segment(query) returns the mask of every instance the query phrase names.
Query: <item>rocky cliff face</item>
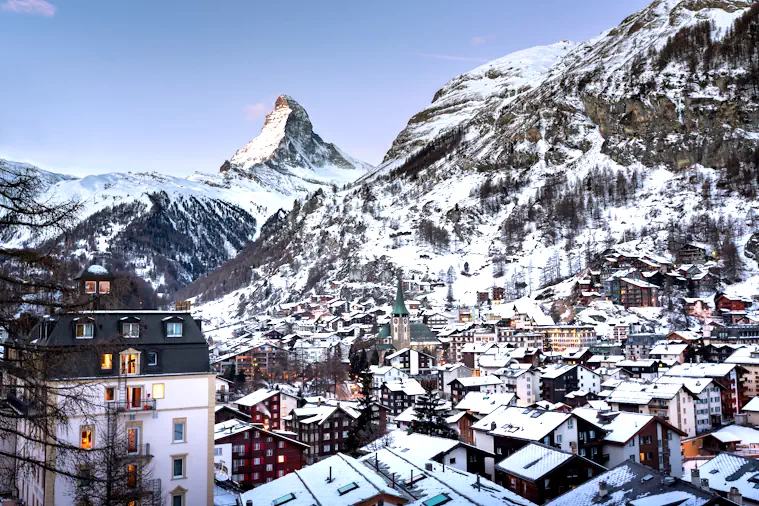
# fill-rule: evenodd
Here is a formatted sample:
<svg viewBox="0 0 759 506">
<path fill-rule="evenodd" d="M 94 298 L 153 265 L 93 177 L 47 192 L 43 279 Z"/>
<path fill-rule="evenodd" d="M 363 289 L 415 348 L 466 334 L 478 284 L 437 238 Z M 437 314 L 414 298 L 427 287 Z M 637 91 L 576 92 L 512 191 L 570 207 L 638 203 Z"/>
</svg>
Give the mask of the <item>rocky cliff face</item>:
<svg viewBox="0 0 759 506">
<path fill-rule="evenodd" d="M 274 110 L 267 116 L 260 135 L 236 152 L 230 160 L 222 165 L 221 171 L 229 177 L 249 178 L 259 183 L 264 189 L 287 194 L 295 194 L 314 189 L 314 186 L 335 184 L 340 185 L 354 181 L 372 167 L 347 155 L 333 144 L 325 142 L 313 131 L 313 127 L 306 110 L 291 97 L 282 94 L 276 101 Z"/>
<path fill-rule="evenodd" d="M 659 0 L 627 18 L 617 27 L 581 44 L 563 43 L 518 52 L 455 78 L 436 93 L 431 105 L 413 117 L 396 139 L 380 167 L 358 180 L 361 185 L 335 195 L 320 193 L 298 206 L 265 237 L 261 236 L 246 254 L 254 263 L 236 259 L 238 271 L 243 263 L 252 275 L 217 291 L 226 277 L 209 275 L 203 286 L 222 298 L 210 303 L 215 311 L 244 301 L 251 310 L 304 292 L 329 279 L 339 279 L 360 290 L 365 282 L 391 280 L 394 273 L 436 280 L 454 273 L 454 296 L 465 304 L 474 302 L 475 292 L 494 285 L 527 287 L 527 291 L 577 272 L 607 247 L 620 242 L 666 252 L 668 237 L 688 238 L 721 247 L 731 233 L 741 249 L 748 239 L 743 224 L 754 203 L 759 174 L 757 100 L 759 77 L 755 48 L 740 43 L 759 33 L 759 9 L 746 0 Z M 447 294 L 444 288 L 428 296 L 442 303 Z M 758 275 L 755 266 L 746 264 L 743 278 Z M 198 287 L 190 286 L 185 295 L 199 295 Z"/>
</svg>

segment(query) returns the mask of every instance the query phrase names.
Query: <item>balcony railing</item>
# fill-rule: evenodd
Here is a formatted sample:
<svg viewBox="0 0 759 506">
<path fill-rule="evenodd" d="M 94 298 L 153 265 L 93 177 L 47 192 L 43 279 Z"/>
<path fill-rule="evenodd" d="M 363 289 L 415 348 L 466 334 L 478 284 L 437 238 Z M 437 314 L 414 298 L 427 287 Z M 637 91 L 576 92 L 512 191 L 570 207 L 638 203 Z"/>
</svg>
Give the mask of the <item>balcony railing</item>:
<svg viewBox="0 0 759 506">
<path fill-rule="evenodd" d="M 148 443 L 143 444 L 134 446 L 131 446 L 127 443 L 124 447 L 124 453 L 127 458 L 152 458 L 153 456 L 150 450 L 150 444 Z"/>
<path fill-rule="evenodd" d="M 28 415 L 31 405 L 24 400 L 18 397 L 13 393 L 9 392 L 7 396 L 7 401 L 10 406 L 17 411 L 23 415 Z"/>
<path fill-rule="evenodd" d="M 107 409 L 115 411 L 154 411 L 156 408 L 156 399 L 141 399 L 139 400 L 130 400 L 108 401 L 106 405 Z"/>
</svg>

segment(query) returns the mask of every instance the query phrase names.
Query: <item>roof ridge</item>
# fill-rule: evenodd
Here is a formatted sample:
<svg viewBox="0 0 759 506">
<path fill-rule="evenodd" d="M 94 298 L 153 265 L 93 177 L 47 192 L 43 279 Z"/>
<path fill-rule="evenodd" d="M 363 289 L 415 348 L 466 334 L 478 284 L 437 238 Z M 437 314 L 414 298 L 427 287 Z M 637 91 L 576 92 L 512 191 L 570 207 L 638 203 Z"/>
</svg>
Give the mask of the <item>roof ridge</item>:
<svg viewBox="0 0 759 506">
<path fill-rule="evenodd" d="M 298 470 L 295 470 L 294 473 L 304 486 L 305 488 L 312 497 L 316 503 L 317 506 L 322 506 L 320 502 L 313 492 L 311 490 L 306 483 L 306 481 L 302 478 L 298 472 Z"/>
</svg>

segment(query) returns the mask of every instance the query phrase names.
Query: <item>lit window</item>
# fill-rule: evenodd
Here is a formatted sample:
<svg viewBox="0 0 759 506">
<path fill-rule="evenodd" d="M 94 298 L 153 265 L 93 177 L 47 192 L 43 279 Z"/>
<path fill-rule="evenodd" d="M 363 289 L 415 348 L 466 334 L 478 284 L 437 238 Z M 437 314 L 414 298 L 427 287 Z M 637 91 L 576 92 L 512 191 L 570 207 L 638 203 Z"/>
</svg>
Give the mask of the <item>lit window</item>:
<svg viewBox="0 0 759 506">
<path fill-rule="evenodd" d="M 94 325 L 91 323 L 78 323 L 76 326 L 76 338 L 83 339 L 92 338 L 94 334 Z"/>
<path fill-rule="evenodd" d="M 81 432 L 81 449 L 92 449 L 92 445 L 93 433 L 92 427 L 82 427 Z"/>
<path fill-rule="evenodd" d="M 284 463 L 285 461 L 285 457 L 284 455 L 280 455 L 279 457 L 278 455 L 278 463 Z"/>
<path fill-rule="evenodd" d="M 152 385 L 152 397 L 155 399 L 163 399 L 164 397 L 165 389 L 165 385 L 162 383 L 157 383 Z"/>
<path fill-rule="evenodd" d="M 99 293 L 102 294 L 109 294 L 111 290 L 111 288 L 110 281 L 100 281 L 99 284 Z"/>
<path fill-rule="evenodd" d="M 129 464 L 131 465 L 127 465 L 127 486 L 130 488 L 137 488 L 137 466 L 133 464 Z"/>
<path fill-rule="evenodd" d="M 96 292 L 97 282 L 95 281 L 85 281 L 84 284 L 84 289 L 85 293 L 90 294 L 95 294 Z"/>
<path fill-rule="evenodd" d="M 111 370 L 112 368 L 112 363 L 113 355 L 111 354 L 103 354 L 101 360 L 101 369 L 104 370 Z"/>
<path fill-rule="evenodd" d="M 123 336 L 126 338 L 138 338 L 140 333 L 140 327 L 139 323 L 124 323 L 122 330 Z"/>
<path fill-rule="evenodd" d="M 113 387 L 105 387 L 105 392 L 104 397 L 105 401 L 111 401 L 115 400 L 115 388 Z"/>
<path fill-rule="evenodd" d="M 121 355 L 121 373 L 126 375 L 135 374 L 139 374 L 138 369 L 138 355 L 135 353 L 126 353 Z"/>
<path fill-rule="evenodd" d="M 179 322 L 171 322 L 167 324 L 167 337 L 182 337 L 182 329 L 183 325 Z"/>
</svg>

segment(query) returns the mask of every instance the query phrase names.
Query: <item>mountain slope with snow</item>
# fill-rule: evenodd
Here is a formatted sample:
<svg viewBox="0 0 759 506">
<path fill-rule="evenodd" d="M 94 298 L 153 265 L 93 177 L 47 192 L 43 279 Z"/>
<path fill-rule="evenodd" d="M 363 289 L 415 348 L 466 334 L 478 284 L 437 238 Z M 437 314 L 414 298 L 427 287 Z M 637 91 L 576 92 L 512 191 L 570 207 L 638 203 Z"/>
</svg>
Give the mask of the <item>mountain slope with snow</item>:
<svg viewBox="0 0 759 506">
<path fill-rule="evenodd" d="M 326 143 L 315 133 L 305 110 L 290 97 L 283 96 L 278 99 L 274 110 L 267 118 L 260 135 L 243 148 L 216 174 L 195 173 L 185 178 L 150 172 L 107 173 L 78 178 L 47 172 L 28 164 L 0 160 L 11 167 L 36 172 L 44 184 L 40 199 L 76 199 L 84 204 L 77 226 L 63 237 L 31 237 L 23 231 L 3 239 L 6 246 L 36 245 L 43 241 L 56 241 L 68 257 L 87 258 L 98 252 L 110 253 L 162 291 L 172 292 L 234 257 L 257 235 L 259 226 L 278 210 L 291 208 L 293 201 L 319 189 L 349 183 L 372 167 L 347 155 L 332 144 Z"/>
<path fill-rule="evenodd" d="M 432 105 L 412 118 L 378 169 L 359 181 L 364 184 L 338 193 L 317 192 L 285 216 L 280 216 L 233 262 L 183 290 L 182 296 L 204 296 L 201 310 L 235 319 L 277 302 L 323 288 L 328 280 L 342 281 L 346 290 L 374 297 L 391 294 L 394 275 L 453 282 L 453 297 L 462 304 L 474 304 L 476 292 L 497 285 L 545 297 L 537 288 L 578 273 L 609 246 L 633 240 L 648 251 L 665 253 L 675 240 L 695 240 L 709 245 L 719 257 L 726 245 L 735 243 L 741 255 L 753 231 L 759 168 L 759 108 L 754 91 L 759 84 L 757 61 L 740 42 L 759 20 L 759 9 L 746 0 L 659 0 L 625 19 L 619 26 L 581 44 L 565 43 L 519 52 L 451 80 L 435 96 Z M 752 279 L 759 274 L 755 261 L 745 257 L 731 281 Z M 441 288 L 419 296 L 443 304 L 448 290 Z"/>
</svg>

